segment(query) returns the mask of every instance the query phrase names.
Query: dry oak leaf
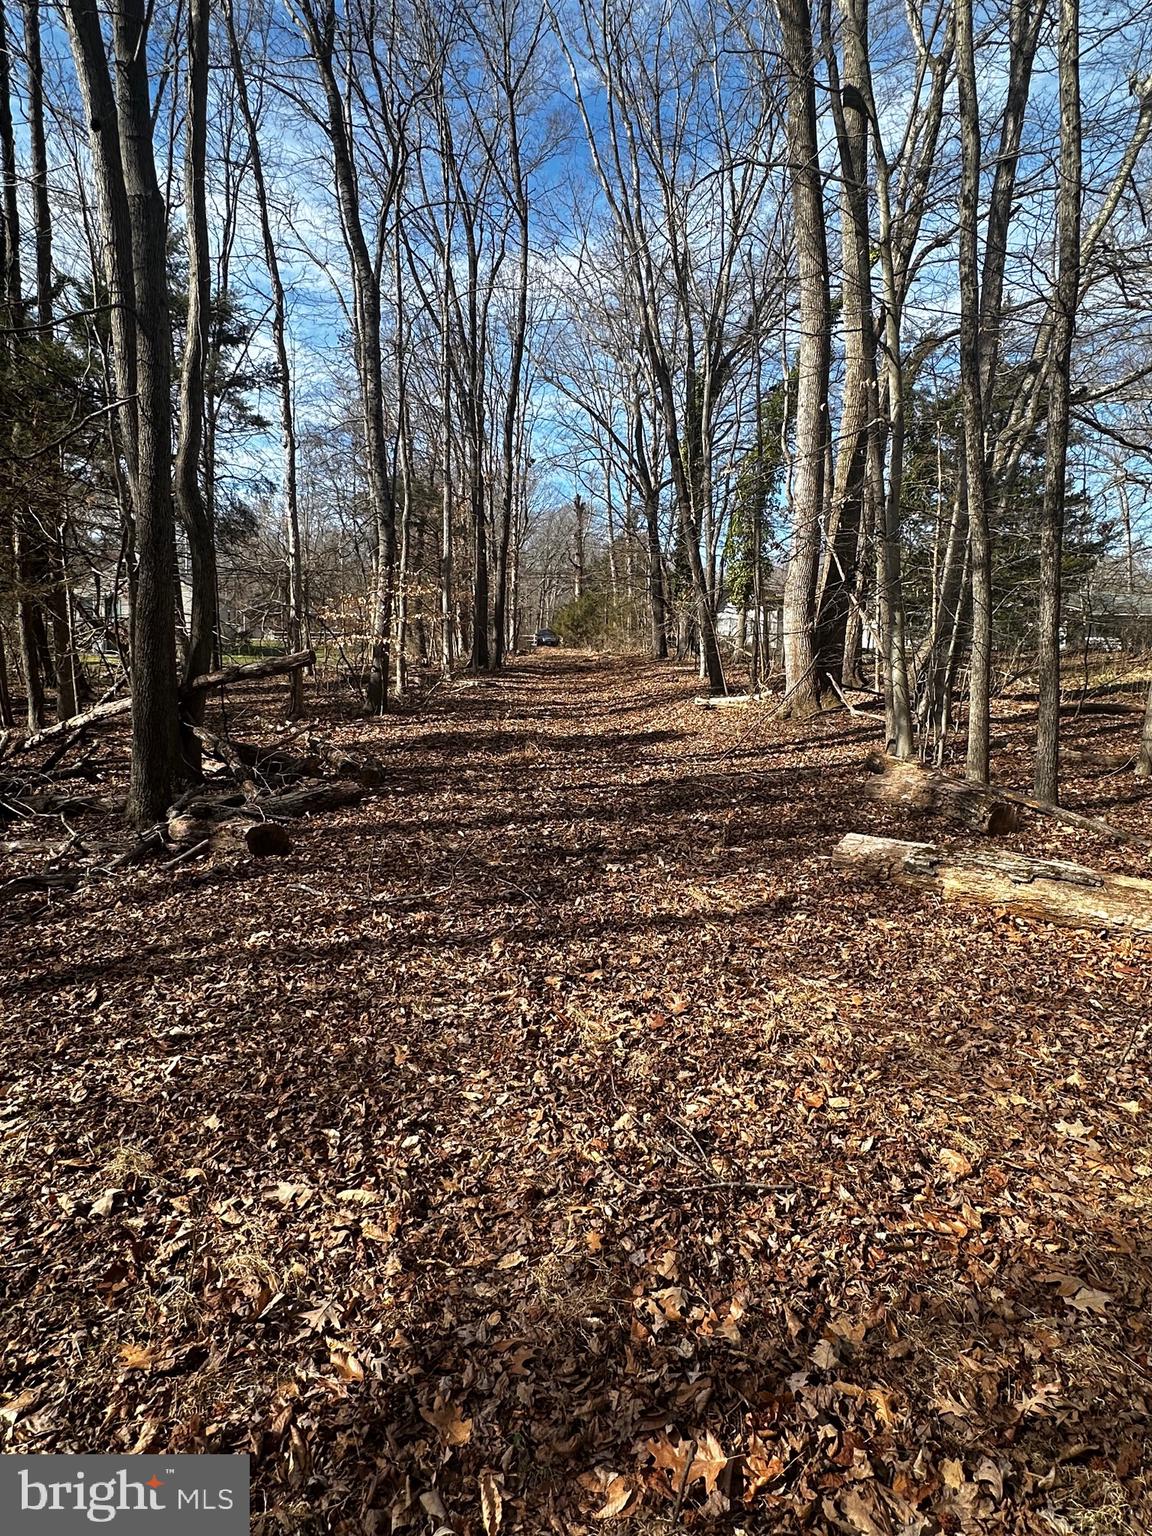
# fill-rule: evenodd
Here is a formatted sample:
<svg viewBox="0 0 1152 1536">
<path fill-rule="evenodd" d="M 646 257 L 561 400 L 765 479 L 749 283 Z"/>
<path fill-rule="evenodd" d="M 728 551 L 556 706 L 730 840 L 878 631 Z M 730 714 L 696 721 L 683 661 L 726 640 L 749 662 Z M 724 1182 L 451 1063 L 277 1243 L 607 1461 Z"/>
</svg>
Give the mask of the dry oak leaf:
<svg viewBox="0 0 1152 1536">
<path fill-rule="evenodd" d="M 134 1370 L 149 1371 L 156 1362 L 158 1355 L 151 1347 L 129 1343 L 120 1348 L 120 1360 L 124 1370 Z"/>
<path fill-rule="evenodd" d="M 1114 1300 L 1113 1296 L 1109 1293 L 1086 1286 L 1081 1286 L 1075 1295 L 1066 1298 L 1066 1305 L 1082 1312 L 1093 1312 L 1107 1316 L 1107 1305 Z"/>
<path fill-rule="evenodd" d="M 4 1420 L 13 1425 L 21 1414 L 36 1404 L 42 1395 L 42 1388 L 37 1387 L 25 1390 L 0 1405 L 0 1420 Z"/>
<path fill-rule="evenodd" d="M 835 1348 L 827 1339 L 820 1339 L 810 1353 L 811 1362 L 820 1370 L 829 1370 L 835 1367 L 837 1363 L 837 1357 Z"/>
<path fill-rule="evenodd" d="M 433 1410 L 421 1409 L 421 1417 L 439 1431 L 446 1445 L 454 1447 L 466 1444 L 471 1438 L 473 1421 L 462 1417 L 457 1407 L 449 1401 L 439 1401 Z"/>
<path fill-rule="evenodd" d="M 330 1352 L 331 1362 L 340 1377 L 347 1382 L 360 1382 L 364 1380 L 365 1374 L 364 1366 L 353 1352 L 342 1347 L 332 1346 Z"/>
<path fill-rule="evenodd" d="M 635 1485 L 629 1477 L 622 1474 L 614 1477 L 605 1489 L 606 1501 L 603 1507 L 595 1513 L 596 1520 L 607 1520 L 621 1514 L 631 1502 L 636 1492 Z"/>
<path fill-rule="evenodd" d="M 954 1492 L 959 1490 L 965 1484 L 965 1470 L 962 1462 L 956 1459 L 945 1459 L 941 1464 L 941 1472 L 944 1484 L 947 1489 Z"/>
<path fill-rule="evenodd" d="M 880 1512 L 869 1507 L 860 1493 L 855 1490 L 850 1490 L 841 1497 L 841 1508 L 844 1514 L 851 1523 L 853 1528 L 864 1536 L 888 1536 L 890 1528 L 887 1524 L 881 1525 L 876 1517 Z"/>
<path fill-rule="evenodd" d="M 960 1177 L 971 1173 L 973 1169 L 973 1163 L 962 1153 L 952 1148 L 941 1148 L 936 1156 L 938 1161 L 953 1177 Z"/>
<path fill-rule="evenodd" d="M 502 1522 L 503 1506 L 502 1492 L 496 1476 L 490 1469 L 483 1469 L 479 1475 L 478 1482 L 480 1497 L 482 1519 L 486 1536 L 496 1536 Z"/>
<path fill-rule="evenodd" d="M 728 1459 L 719 1443 L 710 1431 L 703 1431 L 695 1442 L 682 1441 L 673 1444 L 665 1433 L 644 1442 L 640 1450 L 650 1456 L 658 1469 L 669 1471 L 672 1475 L 672 1486 L 677 1489 L 696 1481 L 703 1481 L 707 1495 L 714 1491 L 718 1479 L 726 1467 Z"/>
</svg>

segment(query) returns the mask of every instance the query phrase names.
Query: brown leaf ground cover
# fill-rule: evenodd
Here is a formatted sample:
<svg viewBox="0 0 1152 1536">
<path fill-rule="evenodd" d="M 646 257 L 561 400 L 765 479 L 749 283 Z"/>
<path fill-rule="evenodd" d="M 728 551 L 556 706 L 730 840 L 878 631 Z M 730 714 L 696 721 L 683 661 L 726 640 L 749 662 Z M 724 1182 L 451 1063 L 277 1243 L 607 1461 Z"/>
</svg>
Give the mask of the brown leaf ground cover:
<svg viewBox="0 0 1152 1536">
<path fill-rule="evenodd" d="M 1148 948 L 847 881 L 828 857 L 843 831 L 954 837 L 866 801 L 860 761 L 879 727 L 839 714 L 802 729 L 749 711 L 697 712 L 688 670 L 559 654 L 519 661 L 503 677 L 444 685 L 413 715 L 342 727 L 388 766 L 387 784 L 360 805 L 298 825 L 295 851 L 276 863 L 222 856 L 10 901 L 3 916 L 0 1434 L 9 1449 L 250 1452 L 257 1532 L 773 1532 L 1134 1536 L 1152 1528 L 1147 1452 L 1152 1244 Z M 1149 792 L 1086 756 L 1069 801 L 1137 829 L 1151 823 Z M 1009 845 L 1147 874 L 1143 855 L 1029 817 Z M 1026 705 L 1008 707 L 1000 777 L 1019 786 L 1032 730 Z M 1069 724 L 1069 740 L 1107 745 L 1133 723 L 1087 716 Z"/>
</svg>

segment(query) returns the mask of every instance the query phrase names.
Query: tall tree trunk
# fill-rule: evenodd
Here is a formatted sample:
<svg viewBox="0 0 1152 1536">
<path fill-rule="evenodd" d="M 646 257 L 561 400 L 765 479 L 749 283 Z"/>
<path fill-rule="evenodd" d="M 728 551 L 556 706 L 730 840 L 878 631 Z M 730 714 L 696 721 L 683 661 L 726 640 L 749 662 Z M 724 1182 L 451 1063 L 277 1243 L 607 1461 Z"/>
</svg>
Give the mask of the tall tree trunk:
<svg viewBox="0 0 1152 1536">
<path fill-rule="evenodd" d="M 441 345 L 440 368 L 443 409 L 441 432 L 442 478 L 441 525 L 439 570 L 439 593 L 442 672 L 446 678 L 451 674 L 455 658 L 454 627 L 454 547 L 452 457 L 453 448 L 451 416 L 452 386 L 453 382 L 450 355 L 448 268 L 451 258 L 451 234 L 450 229 L 445 242 L 446 264 L 441 302 Z"/>
<path fill-rule="evenodd" d="M 826 233 L 815 102 L 815 83 L 811 18 L 807 0 L 778 0 L 788 92 L 786 130 L 798 271 L 800 331 L 794 461 L 791 480 L 793 535 L 784 593 L 786 691 L 793 714 L 801 718 L 819 709 L 820 692 L 814 631 L 816 582 L 824 513 L 824 477 L 828 427 L 827 395 L 830 360 L 830 311 Z"/>
<path fill-rule="evenodd" d="M 644 498 L 644 510 L 648 555 L 648 589 L 651 625 L 651 639 L 652 653 L 655 659 L 664 660 L 668 655 L 668 621 L 664 585 L 663 563 L 659 523 L 659 509 L 658 496 L 654 489 L 649 489 Z"/>
<path fill-rule="evenodd" d="M 213 670 L 218 625 L 215 532 L 201 482 L 205 419 L 205 372 L 211 300 L 210 261 L 206 192 L 207 116 L 209 52 L 209 0 L 188 0 L 187 25 L 188 62 L 185 155 L 185 211 L 188 261 L 187 324 L 180 384 L 180 433 L 174 472 L 176 501 L 189 546 L 192 584 L 189 641 L 185 658 L 185 682 Z M 197 691 L 186 705 L 191 725 L 203 722 L 207 694 Z M 194 772 L 199 769 L 199 749 L 189 732 L 183 746 Z"/>
<path fill-rule="evenodd" d="M 289 654 L 304 650 L 306 613 L 303 556 L 298 500 L 297 449 L 291 365 L 288 348 L 288 318 L 286 297 L 272 225 L 258 126 L 249 100 L 246 72 L 235 25 L 231 0 L 227 0 L 225 11 L 228 29 L 230 57 L 238 102 L 247 134 L 250 162 L 256 195 L 265 265 L 272 290 L 272 326 L 277 365 L 277 378 L 283 460 L 283 488 L 288 566 L 288 596 L 287 637 Z M 304 709 L 304 669 L 296 668 L 290 674 L 289 718 L 300 718 Z"/>
<path fill-rule="evenodd" d="M 2 303 L 0 307 L 8 328 L 15 333 L 7 338 L 7 350 L 14 359 L 24 340 L 18 332 L 25 322 L 22 287 L 19 177 L 12 109 L 11 48 L 4 0 L 0 0 L 0 211 L 2 215 Z M 16 586 L 17 622 L 25 684 L 27 722 L 30 734 L 40 730 L 45 722 L 45 700 L 41 662 L 43 619 L 41 607 L 44 586 L 39 534 L 33 510 L 18 500 L 11 521 L 12 554 Z"/>
<path fill-rule="evenodd" d="M 1142 737 L 1136 767 L 1136 777 L 1143 779 L 1152 778 L 1152 682 L 1149 683 L 1143 724 Z"/>
<path fill-rule="evenodd" d="M 131 231 L 137 412 L 135 521 L 136 581 L 132 631 L 132 755 L 129 812 L 139 827 L 157 821 L 170 803 L 179 760 L 175 635 L 173 626 L 175 541 L 172 476 L 171 344 L 167 274 L 167 218 L 153 155 L 152 106 L 147 64 L 147 34 L 152 8 L 142 0 L 121 0 L 113 19 L 119 135 Z"/>
<path fill-rule="evenodd" d="M 342 226 L 352 269 L 354 296 L 354 343 L 361 398 L 368 482 L 375 537 L 371 645 L 367 702 L 373 713 L 385 713 L 388 703 L 390 648 L 396 555 L 396 514 L 389 468 L 390 454 L 385 426 L 379 262 L 374 259 L 365 234 L 349 118 L 338 83 L 335 64 L 336 30 L 336 0 L 303 0 L 292 9 L 311 49 L 324 97 L 326 132 L 331 150 Z M 398 163 L 389 167 L 390 182 L 382 193 L 384 204 L 376 223 L 382 233 L 386 208 L 394 199 L 401 175 Z"/>
<path fill-rule="evenodd" d="M 573 582 L 574 598 L 578 603 L 584 594 L 586 574 L 585 539 L 587 505 L 577 492 L 573 502 L 574 527 L 573 564 Z"/>
<path fill-rule="evenodd" d="M 981 146 L 972 21 L 972 0 L 956 0 L 956 22 L 961 154 L 959 241 L 960 335 L 960 381 L 968 519 L 970 535 L 972 620 L 967 759 L 967 777 L 986 784 L 989 772 L 989 727 L 992 651 L 992 606 L 991 561 L 984 435 L 984 414 L 980 359 L 980 306 L 977 229 L 979 208 Z"/>
<path fill-rule="evenodd" d="M 1039 670 L 1039 714 L 1033 789 L 1038 799 L 1056 802 L 1059 785 L 1060 640 L 1062 560 L 1070 406 L 1070 367 L 1080 283 L 1081 145 L 1078 0 L 1060 0 L 1059 44 L 1060 156 L 1056 214 L 1057 228 L 1057 272 L 1052 341 L 1049 356 L 1048 411 L 1043 506 L 1040 543 Z"/>
<path fill-rule="evenodd" d="M 27 111 L 31 165 L 37 319 L 40 326 L 46 329 L 51 325 L 53 304 L 52 287 L 52 223 L 49 197 L 40 34 L 40 6 L 36 0 L 23 0 L 22 8 L 27 80 Z"/>
<path fill-rule="evenodd" d="M 11 699 L 5 642 L 2 628 L 0 628 L 0 727 L 11 728 L 15 725 L 15 719 Z"/>
<path fill-rule="evenodd" d="M 841 314 L 844 360 L 841 415 L 834 468 L 828 479 L 830 490 L 827 535 L 818 588 L 816 639 L 818 672 L 842 682 L 845 642 L 862 518 L 870 436 L 877 428 L 875 341 L 871 287 L 872 252 L 868 213 L 868 123 L 865 99 L 861 88 L 864 39 L 849 6 L 844 6 L 842 72 L 837 65 L 830 0 L 824 0 L 823 25 L 831 101 L 842 175 L 841 196 L 842 257 Z"/>
<path fill-rule="evenodd" d="M 663 557 L 659 518 L 658 470 L 652 461 L 639 389 L 637 374 L 630 403 L 629 451 L 633 461 L 633 471 L 641 492 L 648 558 L 648 591 L 652 654 L 656 660 L 668 659 L 668 605 L 664 579 Z"/>
<path fill-rule="evenodd" d="M 527 346 L 530 237 L 528 192 L 522 165 L 518 113 L 511 76 L 511 61 L 508 38 L 505 32 L 502 66 L 509 123 L 509 170 L 518 230 L 518 246 L 515 309 L 510 342 L 511 353 L 502 433 L 502 493 L 497 558 L 494 612 L 495 649 L 492 658 L 493 667 L 501 667 L 508 644 L 508 589 L 509 555 L 513 526 L 516 484 L 516 447 L 517 427 L 523 407 L 521 396 L 523 369 Z"/>
</svg>

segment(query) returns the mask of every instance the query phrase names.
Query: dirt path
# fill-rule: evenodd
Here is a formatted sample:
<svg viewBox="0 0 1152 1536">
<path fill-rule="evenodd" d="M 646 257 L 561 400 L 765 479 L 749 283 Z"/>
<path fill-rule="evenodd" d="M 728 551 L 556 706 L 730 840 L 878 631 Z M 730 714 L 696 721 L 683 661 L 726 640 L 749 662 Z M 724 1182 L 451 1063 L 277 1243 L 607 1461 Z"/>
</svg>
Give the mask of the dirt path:
<svg viewBox="0 0 1152 1536">
<path fill-rule="evenodd" d="M 672 1515 L 691 1528 L 753 1531 L 1137 1533 L 1152 1525 L 1141 1458 L 1149 1395 L 1148 951 L 844 885 L 826 857 L 842 830 L 902 831 L 861 799 L 853 765 L 872 734 L 866 722 L 823 722 L 798 747 L 794 730 L 743 714 L 701 715 L 687 671 L 557 654 L 519 662 L 503 677 L 440 688 L 416 717 L 347 727 L 390 765 L 387 789 L 356 809 L 309 823 L 294 854 L 275 865 L 211 863 L 83 891 L 5 929 L 0 1288 L 5 1294 L 0 1430 L 13 1449 L 249 1450 L 261 1532 L 481 1531 L 480 1480 L 502 1488 L 504 1531 L 669 1530 Z"/>
</svg>

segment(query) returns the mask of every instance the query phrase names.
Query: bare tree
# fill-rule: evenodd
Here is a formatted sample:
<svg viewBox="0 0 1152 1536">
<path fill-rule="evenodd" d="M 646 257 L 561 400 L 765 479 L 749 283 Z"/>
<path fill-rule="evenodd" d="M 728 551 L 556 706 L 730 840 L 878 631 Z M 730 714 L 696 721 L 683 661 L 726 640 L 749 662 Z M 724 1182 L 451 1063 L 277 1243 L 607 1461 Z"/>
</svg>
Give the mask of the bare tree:
<svg viewBox="0 0 1152 1536">
<path fill-rule="evenodd" d="M 1056 201 L 1057 265 L 1049 369 L 1044 491 L 1040 534 L 1039 715 L 1033 786 L 1039 799 L 1054 802 L 1058 799 L 1059 767 L 1060 644 L 1062 565 L 1069 431 L 1072 348 L 1080 286 L 1081 146 L 1079 46 L 1080 25 L 1078 0 L 1060 0 L 1059 41 L 1060 162 Z"/>
<path fill-rule="evenodd" d="M 283 465 L 283 489 L 288 571 L 288 601 L 287 634 L 289 652 L 300 652 L 304 643 L 305 613 L 303 558 L 299 509 L 297 463 L 298 454 L 291 363 L 288 346 L 288 316 L 286 295 L 273 228 L 257 117 L 249 95 L 247 73 L 231 0 L 226 0 L 225 10 L 230 60 L 237 100 L 246 131 L 259 220 L 264 261 L 271 287 L 273 343 L 275 347 Z M 296 718 L 303 713 L 303 668 L 291 672 L 289 717 Z"/>
<path fill-rule="evenodd" d="M 329 143 L 342 229 L 352 269 L 356 366 L 361 390 L 365 452 L 376 543 L 368 702 L 372 712 L 384 713 L 388 702 L 392 615 L 397 544 L 396 508 L 391 474 L 382 367 L 382 315 L 381 278 L 388 224 L 404 174 L 406 151 L 402 123 L 395 114 L 391 92 L 380 73 L 381 52 L 376 9 L 352 6 L 348 18 L 349 35 L 338 42 L 336 0 L 300 0 L 290 8 L 309 49 L 322 91 L 323 109 L 319 117 Z M 384 149 L 376 180 L 376 208 L 371 215 L 363 208 L 362 185 L 367 178 L 357 173 L 357 136 L 352 132 L 351 115 L 358 104 L 372 118 L 377 131 L 372 140 Z M 368 85 L 350 61 L 364 59 L 367 78 L 380 88 L 367 100 Z M 363 48 L 358 54 L 354 29 L 359 27 Z"/>
<path fill-rule="evenodd" d="M 135 527 L 136 577 L 132 621 L 132 758 L 129 813 L 138 826 L 151 825 L 170 803 L 179 757 L 175 636 L 172 619 L 175 603 L 175 537 L 171 477 L 172 436 L 171 353 L 166 264 L 166 212 L 155 169 L 147 45 L 151 10 L 140 0 L 124 0 L 113 16 L 114 90 L 96 0 L 69 0 L 66 19 L 90 128 L 91 151 L 104 211 L 112 307 L 122 317 L 117 332 L 117 360 Z"/>
<path fill-rule="evenodd" d="M 184 162 L 186 235 L 188 260 L 187 313 L 184 353 L 180 379 L 179 439 L 175 458 L 174 477 L 177 510 L 185 528 L 191 562 L 192 592 L 189 642 L 185 659 L 185 681 L 211 671 L 216 659 L 218 630 L 216 548 L 215 530 L 201 480 L 205 419 L 205 380 L 211 300 L 211 275 L 206 190 L 207 125 L 209 68 L 209 7 L 206 0 L 189 0 L 187 11 L 186 117 Z M 201 723 L 207 697 L 202 692 L 189 700 L 192 723 Z"/>
<path fill-rule="evenodd" d="M 787 145 L 794 223 L 799 320 L 795 446 L 790 488 L 792 543 L 784 593 L 786 692 L 793 715 L 802 717 L 819 709 L 820 691 L 815 640 L 816 588 L 824 515 L 825 470 L 829 446 L 828 386 L 830 359 L 830 308 L 827 242 L 815 99 L 815 56 L 808 0 L 777 0 L 788 92 Z"/>
</svg>

